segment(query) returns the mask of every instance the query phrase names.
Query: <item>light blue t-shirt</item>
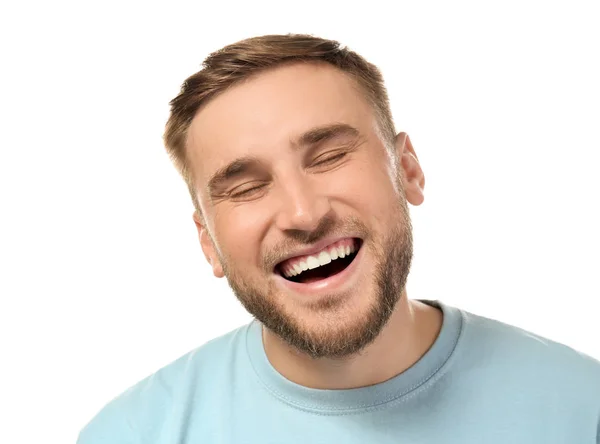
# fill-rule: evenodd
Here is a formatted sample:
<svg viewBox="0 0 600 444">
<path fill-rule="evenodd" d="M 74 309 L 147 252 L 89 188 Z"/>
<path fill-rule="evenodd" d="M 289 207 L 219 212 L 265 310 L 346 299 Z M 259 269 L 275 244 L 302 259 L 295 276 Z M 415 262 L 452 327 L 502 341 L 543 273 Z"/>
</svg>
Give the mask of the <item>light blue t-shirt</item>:
<svg viewBox="0 0 600 444">
<path fill-rule="evenodd" d="M 432 301 L 422 301 L 443 309 L 443 323 L 440 334 L 428 352 L 409 369 L 388 381 L 368 387 L 345 390 L 323 390 L 306 388 L 287 380 L 272 367 L 263 349 L 260 323 L 256 321 L 209 342 L 141 381 L 107 405 L 80 433 L 78 444 L 213 444 L 240 443 L 281 444 L 381 443 L 592 444 L 600 444 L 600 362 L 572 349 L 511 326 Z"/>
</svg>

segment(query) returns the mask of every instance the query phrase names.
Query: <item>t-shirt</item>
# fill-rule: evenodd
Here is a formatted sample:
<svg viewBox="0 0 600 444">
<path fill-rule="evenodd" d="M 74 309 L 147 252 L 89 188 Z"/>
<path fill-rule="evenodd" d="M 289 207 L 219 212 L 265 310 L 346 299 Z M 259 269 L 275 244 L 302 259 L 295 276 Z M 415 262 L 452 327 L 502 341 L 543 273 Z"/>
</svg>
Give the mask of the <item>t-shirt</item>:
<svg viewBox="0 0 600 444">
<path fill-rule="evenodd" d="M 80 433 L 78 444 L 194 444 L 258 443 L 262 444 L 405 443 L 600 444 L 600 362 L 573 349 L 506 324 L 469 313 L 436 301 L 421 301 L 440 308 L 444 314 L 441 331 L 430 349 L 409 369 L 387 381 L 367 387 L 339 390 L 312 389 L 290 382 L 272 367 L 264 351 L 260 323 L 255 320 L 194 350 L 140 382 L 109 403 Z"/>
</svg>

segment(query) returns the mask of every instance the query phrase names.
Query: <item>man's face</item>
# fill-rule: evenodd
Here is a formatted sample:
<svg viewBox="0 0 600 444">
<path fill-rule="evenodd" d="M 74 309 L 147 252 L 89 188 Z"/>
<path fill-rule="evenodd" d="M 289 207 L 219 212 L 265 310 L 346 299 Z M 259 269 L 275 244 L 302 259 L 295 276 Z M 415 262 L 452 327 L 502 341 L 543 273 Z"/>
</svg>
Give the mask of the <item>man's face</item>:
<svg viewBox="0 0 600 444">
<path fill-rule="evenodd" d="M 196 220 L 203 250 L 216 276 L 226 276 L 231 287 L 246 309 L 270 330 L 301 351 L 313 357 L 343 357 L 358 352 L 377 336 L 390 316 L 404 288 L 412 255 L 412 236 L 405 195 L 414 203 L 420 203 L 421 171 L 407 139 L 398 140 L 394 149 L 399 157 L 397 164 L 381 138 L 374 112 L 354 81 L 335 68 L 322 64 L 294 64 L 273 69 L 231 88 L 208 103 L 195 117 L 189 130 L 188 149 L 205 223 Z"/>
</svg>

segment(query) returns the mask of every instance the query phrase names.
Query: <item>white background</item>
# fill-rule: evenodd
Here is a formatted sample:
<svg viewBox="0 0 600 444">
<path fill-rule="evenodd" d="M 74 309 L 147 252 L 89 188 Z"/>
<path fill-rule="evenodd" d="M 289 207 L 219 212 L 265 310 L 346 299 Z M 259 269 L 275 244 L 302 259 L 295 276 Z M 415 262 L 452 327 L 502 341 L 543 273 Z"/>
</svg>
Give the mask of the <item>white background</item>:
<svg viewBox="0 0 600 444">
<path fill-rule="evenodd" d="M 243 38 L 266 33 L 304 32 L 339 40 L 380 66 L 388 84 L 397 129 L 409 132 L 427 176 L 426 202 L 412 211 L 415 228 L 415 261 L 408 288 L 411 298 L 438 299 L 473 312 L 517 325 L 600 358 L 599 287 L 599 217 L 600 17 L 597 1 L 530 2 L 322 2 L 288 2 L 70 2 L 15 2 L 0 9 L 1 64 L 0 75 L 0 335 L 2 364 L 0 368 L 0 443 L 73 443 L 80 428 L 109 400 L 134 383 L 193 348 L 250 320 L 222 280 L 213 278 L 201 255 L 186 189 L 166 156 L 161 139 L 169 101 L 210 51 Z"/>
</svg>

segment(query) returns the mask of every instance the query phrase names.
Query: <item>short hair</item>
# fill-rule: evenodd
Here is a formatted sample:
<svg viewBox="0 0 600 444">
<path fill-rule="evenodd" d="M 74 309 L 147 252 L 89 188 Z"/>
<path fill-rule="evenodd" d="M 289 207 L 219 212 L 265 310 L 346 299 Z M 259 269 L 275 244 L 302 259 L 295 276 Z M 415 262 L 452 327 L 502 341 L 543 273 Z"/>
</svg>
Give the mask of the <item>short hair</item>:
<svg viewBox="0 0 600 444">
<path fill-rule="evenodd" d="M 165 147 L 172 162 L 186 183 L 196 210 L 200 216 L 201 211 L 195 190 L 195 182 L 186 153 L 187 132 L 193 119 L 202 106 L 230 87 L 269 69 L 287 64 L 304 62 L 327 63 L 350 75 L 358 84 L 374 109 L 383 141 L 388 145 L 392 145 L 395 137 L 394 125 L 390 109 L 388 96 L 380 70 L 358 54 L 342 46 L 339 42 L 302 34 L 287 34 L 285 35 L 268 35 L 249 38 L 229 45 L 210 54 L 202 63 L 202 69 L 185 80 L 178 95 L 170 103 L 170 115 L 167 122 L 164 137 Z"/>
</svg>

